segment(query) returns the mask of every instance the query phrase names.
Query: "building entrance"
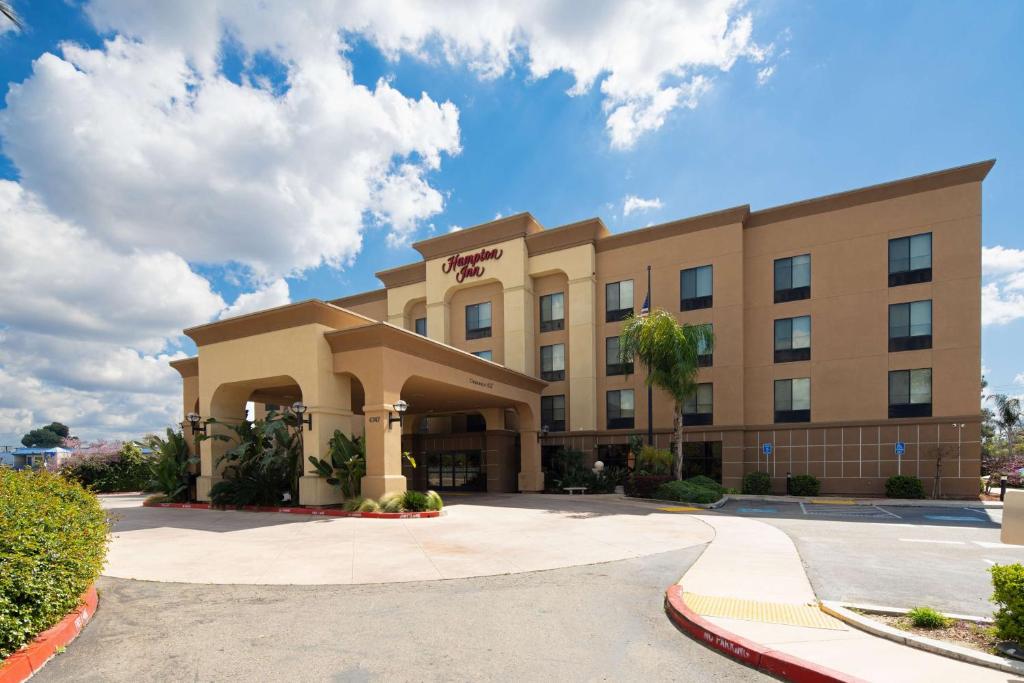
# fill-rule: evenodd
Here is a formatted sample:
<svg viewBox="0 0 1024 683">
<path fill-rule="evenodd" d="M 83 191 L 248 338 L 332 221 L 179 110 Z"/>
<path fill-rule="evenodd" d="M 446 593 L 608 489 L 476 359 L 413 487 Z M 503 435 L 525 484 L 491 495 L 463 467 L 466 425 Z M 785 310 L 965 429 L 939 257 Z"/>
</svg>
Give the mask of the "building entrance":
<svg viewBox="0 0 1024 683">
<path fill-rule="evenodd" d="M 706 476 L 722 484 L 722 442 L 718 441 L 708 442 L 692 442 L 684 443 L 683 450 L 683 479 L 701 475 Z"/>
<path fill-rule="evenodd" d="M 430 489 L 442 491 L 485 491 L 487 482 L 483 472 L 481 450 L 445 452 L 428 453 L 426 456 L 427 482 Z"/>
</svg>

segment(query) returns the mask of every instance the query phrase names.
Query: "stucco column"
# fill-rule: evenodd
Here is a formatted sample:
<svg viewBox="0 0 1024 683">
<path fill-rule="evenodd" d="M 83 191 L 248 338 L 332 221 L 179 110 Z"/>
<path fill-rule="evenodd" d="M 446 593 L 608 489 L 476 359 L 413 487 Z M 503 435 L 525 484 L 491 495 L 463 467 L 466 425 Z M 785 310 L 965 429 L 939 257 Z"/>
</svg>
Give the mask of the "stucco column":
<svg viewBox="0 0 1024 683">
<path fill-rule="evenodd" d="M 427 336 L 431 339 L 445 343 L 449 343 L 449 306 L 448 301 L 428 301 L 427 306 Z"/>
<path fill-rule="evenodd" d="M 534 376 L 534 356 L 535 350 L 534 327 L 534 306 L 532 290 L 523 284 L 503 289 L 504 325 L 504 364 L 507 368 Z"/>
<path fill-rule="evenodd" d="M 364 497 L 377 499 L 387 493 L 406 491 L 406 478 L 402 473 L 402 430 L 397 423 L 389 427 L 388 418 L 392 411 L 393 403 L 364 406 L 364 418 L 367 459 L 367 473 L 362 479 L 361 492 Z"/>
<path fill-rule="evenodd" d="M 225 435 L 229 440 L 217 439 L 206 439 L 200 443 L 200 475 L 197 480 L 197 499 L 201 501 L 209 500 L 209 492 L 213 485 L 222 478 L 225 463 L 219 461 L 222 455 L 237 444 L 237 435 L 225 423 L 239 423 L 246 418 L 245 404 L 251 391 L 247 389 L 221 386 L 208 401 L 200 400 L 201 416 L 205 419 L 212 417 L 219 422 L 207 425 L 207 435 Z"/>
<path fill-rule="evenodd" d="M 330 461 L 329 450 L 329 441 L 337 429 L 348 436 L 352 435 L 353 412 L 346 408 L 331 408 L 324 406 L 309 406 L 307 415 L 312 416 L 312 429 L 303 425 L 303 475 L 299 481 L 299 502 L 303 505 L 327 505 L 340 503 L 344 499 L 340 487 L 328 484 L 325 478 L 320 477 L 315 467 L 309 460 L 310 456 Z"/>
<path fill-rule="evenodd" d="M 520 451 L 521 469 L 518 476 L 518 484 L 520 491 L 542 491 L 544 487 L 544 479 L 541 464 L 541 450 L 536 428 L 529 430 L 520 430 Z"/>
<path fill-rule="evenodd" d="M 595 277 L 589 276 L 569 281 L 568 296 L 569 339 L 568 344 L 569 358 L 568 367 L 569 401 L 568 407 L 570 431 L 597 429 L 597 419 L 596 314 L 596 292 Z"/>
</svg>

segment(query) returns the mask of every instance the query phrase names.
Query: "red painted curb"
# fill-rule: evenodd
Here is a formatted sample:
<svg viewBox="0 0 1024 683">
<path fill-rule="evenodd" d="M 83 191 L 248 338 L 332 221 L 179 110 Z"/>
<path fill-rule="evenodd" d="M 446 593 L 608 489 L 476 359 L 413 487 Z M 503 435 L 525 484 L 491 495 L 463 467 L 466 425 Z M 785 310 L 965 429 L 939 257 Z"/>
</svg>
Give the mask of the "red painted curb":
<svg viewBox="0 0 1024 683">
<path fill-rule="evenodd" d="M 75 639 L 95 613 L 98 606 L 98 596 L 95 586 L 91 586 L 80 599 L 84 603 L 69 613 L 58 623 L 40 634 L 30 643 L 0 662 L 0 683 L 21 683 L 27 680 L 38 671 L 55 655 L 58 648 L 65 646 Z"/>
<path fill-rule="evenodd" d="M 682 599 L 682 586 L 677 584 L 666 589 L 665 610 L 671 621 L 696 640 L 749 666 L 783 679 L 797 683 L 867 683 L 863 680 L 775 650 L 741 637 L 708 621 L 691 610 Z"/>
<path fill-rule="evenodd" d="M 289 507 L 243 506 L 240 510 L 256 512 L 270 512 L 318 516 L 387 519 L 435 518 L 440 516 L 442 511 L 437 510 L 418 512 L 353 512 L 330 508 L 312 508 L 299 506 Z M 216 509 L 208 503 L 153 503 L 143 502 L 144 507 L 154 507 L 188 509 Z M 224 508 L 228 510 L 234 510 L 239 508 Z"/>
</svg>

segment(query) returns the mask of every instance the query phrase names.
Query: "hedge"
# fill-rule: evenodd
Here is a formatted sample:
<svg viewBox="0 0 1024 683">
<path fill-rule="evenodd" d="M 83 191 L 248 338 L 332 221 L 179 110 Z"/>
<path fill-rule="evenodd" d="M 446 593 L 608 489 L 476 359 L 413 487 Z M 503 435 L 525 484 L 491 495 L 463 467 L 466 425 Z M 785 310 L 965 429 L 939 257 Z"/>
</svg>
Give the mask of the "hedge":
<svg viewBox="0 0 1024 683">
<path fill-rule="evenodd" d="M 714 489 L 705 487 L 688 481 L 671 481 L 658 487 L 654 493 L 654 498 L 664 500 L 703 504 L 708 504 L 716 502 L 722 497 L 722 493 Z"/>
<path fill-rule="evenodd" d="M 648 498 L 653 497 L 655 490 L 663 484 L 674 480 L 671 475 L 655 475 L 635 474 L 630 476 L 625 485 L 626 494 L 633 497 Z"/>
<path fill-rule="evenodd" d="M 743 478 L 742 483 L 742 493 L 753 495 L 768 495 L 772 493 L 771 478 L 767 472 L 759 471 L 748 472 Z"/>
<path fill-rule="evenodd" d="M 1024 567 L 1019 563 L 1007 565 L 995 565 L 990 568 L 994 590 L 991 600 L 999 607 L 995 613 L 995 627 L 999 638 L 1005 640 L 1016 643 L 1024 642 Z"/>
<path fill-rule="evenodd" d="M 800 474 L 792 477 L 790 481 L 790 494 L 796 496 L 815 496 L 819 495 L 820 489 L 820 481 L 812 475 L 808 474 Z"/>
<path fill-rule="evenodd" d="M 45 471 L 19 471 L 0 469 L 0 658 L 8 656 L 77 607 L 80 597 L 99 575 L 105 559 L 109 534 L 108 522 L 97 498 L 76 483 Z"/>
<path fill-rule="evenodd" d="M 926 497 L 924 488 L 920 479 L 916 477 L 908 475 L 893 475 L 887 480 L 885 486 L 885 493 L 888 498 L 915 499 L 923 499 Z"/>
</svg>

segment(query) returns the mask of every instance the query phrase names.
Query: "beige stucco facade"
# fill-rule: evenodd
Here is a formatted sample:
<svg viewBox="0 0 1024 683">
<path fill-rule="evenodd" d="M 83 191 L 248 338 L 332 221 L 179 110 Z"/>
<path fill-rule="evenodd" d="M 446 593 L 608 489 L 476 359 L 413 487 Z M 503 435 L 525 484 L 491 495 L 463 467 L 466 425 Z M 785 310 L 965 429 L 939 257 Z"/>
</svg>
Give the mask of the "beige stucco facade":
<svg viewBox="0 0 1024 683">
<path fill-rule="evenodd" d="M 384 288 L 324 302 L 308 302 L 188 330 L 199 347 L 198 358 L 174 363 L 185 379 L 182 407 L 208 417 L 237 419 L 246 400 L 283 403 L 298 392 L 315 419 L 305 447 L 310 455 L 322 451 L 334 428 L 365 434 L 371 463 L 364 485 L 369 496 L 406 487 L 407 476 L 420 488 L 437 485 L 435 471 L 403 467 L 403 449 L 429 459 L 439 453 L 473 454 L 488 490 L 537 490 L 542 486 L 541 447 L 582 449 L 590 459 L 619 458 L 632 435 L 647 436 L 647 394 L 643 375 L 611 373 L 605 340 L 617 336 L 623 324 L 608 314 L 607 285 L 631 280 L 633 300 L 619 305 L 639 313 L 651 274 L 651 306 L 672 312 L 682 323 L 712 324 L 716 342 L 709 365 L 699 370 L 698 381 L 712 386 L 711 409 L 683 430 L 725 486 L 738 487 L 744 472 L 767 468 L 781 492 L 787 474 L 811 473 L 821 479 L 824 492 L 877 494 L 892 473 L 914 474 L 931 483 L 939 460 L 944 494 L 974 493 L 980 468 L 980 343 L 981 183 L 994 162 L 981 163 L 764 210 L 744 206 L 614 235 L 597 218 L 547 230 L 529 214 L 521 214 L 414 244 L 423 260 L 378 273 Z M 931 301 L 928 345 L 918 338 L 908 350 L 893 350 L 889 305 Z M 894 276 L 889 256 L 893 240 L 928 234 L 928 268 Z M 810 342 L 797 357 L 778 354 L 777 320 L 810 318 Z M 780 298 L 775 274 L 779 262 L 809 256 L 809 286 Z M 909 407 L 890 394 L 891 372 L 931 370 L 927 396 L 918 380 Z M 671 442 L 674 406 L 665 394 L 653 392 L 654 441 L 663 448 Z M 777 380 L 809 380 L 809 408 L 779 409 Z M 707 299 L 682 301 L 681 271 L 711 266 Z M 564 421 L 537 440 L 544 420 L 541 397 L 562 397 Z M 335 494 L 310 473 L 303 481 L 302 503 L 331 503 Z M 608 415 L 609 392 L 633 390 L 633 419 Z M 215 446 L 203 443 L 200 495 L 217 479 Z M 401 397 L 410 407 L 404 431 L 382 429 L 392 405 Z M 542 320 L 542 297 L 561 294 L 562 319 Z M 565 360 L 557 372 L 544 372 L 542 352 Z M 469 329 L 480 312 L 479 304 L 489 304 L 489 326 Z M 417 320 L 425 320 L 426 340 L 415 333 Z M 491 362 L 469 355 L 489 352 Z"/>
</svg>

